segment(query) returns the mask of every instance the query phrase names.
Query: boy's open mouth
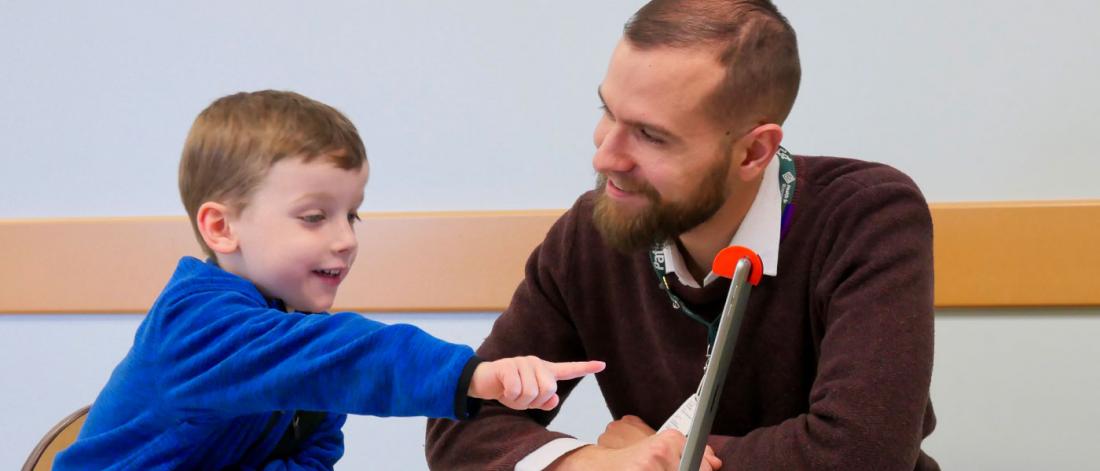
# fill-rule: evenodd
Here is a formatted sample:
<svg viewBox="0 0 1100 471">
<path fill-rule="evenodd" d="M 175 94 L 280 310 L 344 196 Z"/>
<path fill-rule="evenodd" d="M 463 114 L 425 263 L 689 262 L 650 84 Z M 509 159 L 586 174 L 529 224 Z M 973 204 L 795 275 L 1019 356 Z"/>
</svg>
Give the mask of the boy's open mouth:
<svg viewBox="0 0 1100 471">
<path fill-rule="evenodd" d="M 332 278 L 339 278 L 343 270 L 337 269 L 322 269 L 320 270 L 313 270 L 314 273 L 319 275 L 323 277 Z"/>
</svg>

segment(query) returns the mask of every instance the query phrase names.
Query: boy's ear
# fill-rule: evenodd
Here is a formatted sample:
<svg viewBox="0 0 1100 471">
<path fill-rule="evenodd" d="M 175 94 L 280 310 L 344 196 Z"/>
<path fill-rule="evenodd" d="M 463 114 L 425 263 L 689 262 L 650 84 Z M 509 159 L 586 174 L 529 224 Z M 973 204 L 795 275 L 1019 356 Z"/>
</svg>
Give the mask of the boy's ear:
<svg viewBox="0 0 1100 471">
<path fill-rule="evenodd" d="M 215 202 L 206 202 L 201 205 L 197 212 L 196 220 L 198 229 L 206 245 L 216 254 L 227 254 L 235 252 L 238 247 L 238 241 L 229 224 L 230 210 L 226 205 Z"/>
</svg>

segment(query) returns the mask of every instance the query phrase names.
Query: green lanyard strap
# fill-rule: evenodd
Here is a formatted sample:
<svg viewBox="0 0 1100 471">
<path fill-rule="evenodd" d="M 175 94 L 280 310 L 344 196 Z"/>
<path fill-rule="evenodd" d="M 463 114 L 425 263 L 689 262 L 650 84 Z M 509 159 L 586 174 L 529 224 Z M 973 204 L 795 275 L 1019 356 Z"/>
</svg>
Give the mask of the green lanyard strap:
<svg viewBox="0 0 1100 471">
<path fill-rule="evenodd" d="M 713 345 L 717 332 L 717 324 L 719 319 L 708 321 L 698 315 L 693 311 L 677 296 L 670 290 L 667 276 L 666 261 L 662 243 L 656 243 L 649 253 L 651 264 L 658 278 L 660 288 L 666 293 L 670 300 L 673 307 L 697 322 L 705 326 L 708 330 L 708 352 L 710 346 Z"/>
</svg>

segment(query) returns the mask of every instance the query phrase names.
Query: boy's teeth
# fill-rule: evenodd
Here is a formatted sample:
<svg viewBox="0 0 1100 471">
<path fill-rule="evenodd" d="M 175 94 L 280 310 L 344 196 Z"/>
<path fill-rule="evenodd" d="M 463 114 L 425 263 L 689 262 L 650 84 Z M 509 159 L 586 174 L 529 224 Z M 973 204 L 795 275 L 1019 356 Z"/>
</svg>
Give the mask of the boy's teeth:
<svg viewBox="0 0 1100 471">
<path fill-rule="evenodd" d="M 316 270 L 318 273 L 329 276 L 335 276 L 339 275 L 340 271 L 338 270 Z"/>
</svg>

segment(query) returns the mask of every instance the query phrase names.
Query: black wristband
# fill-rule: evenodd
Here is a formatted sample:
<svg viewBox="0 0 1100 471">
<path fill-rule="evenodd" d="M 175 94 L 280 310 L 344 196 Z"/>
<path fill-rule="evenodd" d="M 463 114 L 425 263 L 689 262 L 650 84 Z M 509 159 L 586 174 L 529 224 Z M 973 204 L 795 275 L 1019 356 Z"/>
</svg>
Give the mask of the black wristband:
<svg viewBox="0 0 1100 471">
<path fill-rule="evenodd" d="M 460 420 L 466 420 L 471 419 L 476 416 L 481 407 L 482 402 L 480 399 L 468 397 L 468 393 L 473 374 L 476 368 L 483 360 L 479 358 L 475 355 L 470 358 L 463 369 L 458 382 L 454 403 L 455 416 Z"/>
</svg>

